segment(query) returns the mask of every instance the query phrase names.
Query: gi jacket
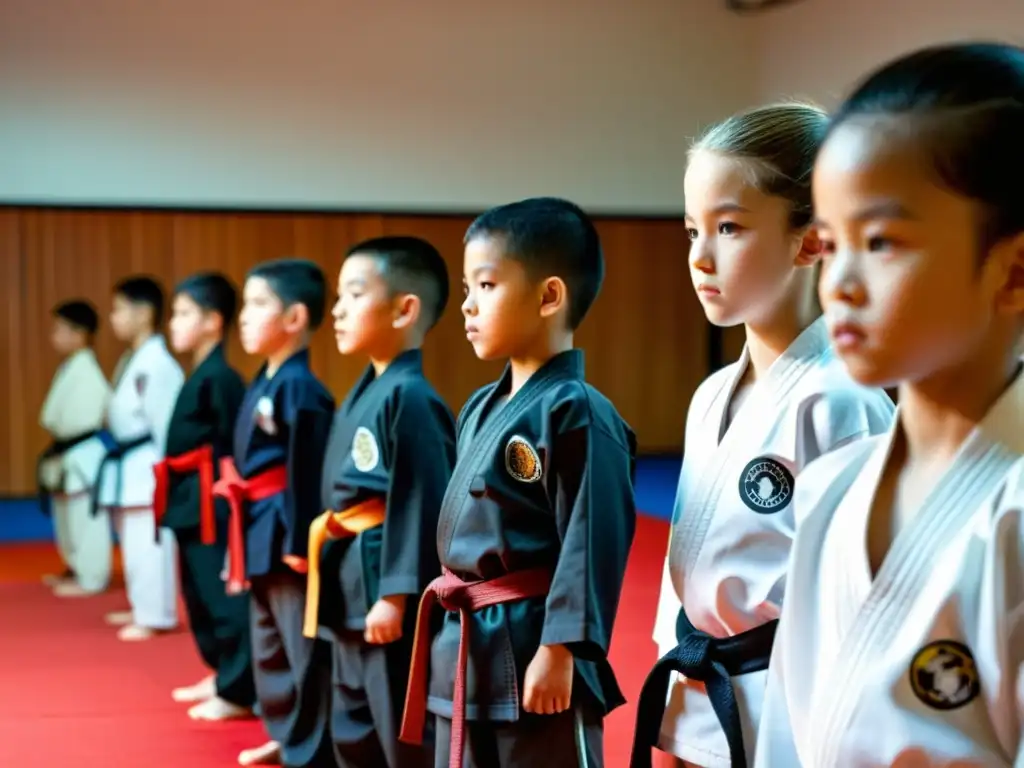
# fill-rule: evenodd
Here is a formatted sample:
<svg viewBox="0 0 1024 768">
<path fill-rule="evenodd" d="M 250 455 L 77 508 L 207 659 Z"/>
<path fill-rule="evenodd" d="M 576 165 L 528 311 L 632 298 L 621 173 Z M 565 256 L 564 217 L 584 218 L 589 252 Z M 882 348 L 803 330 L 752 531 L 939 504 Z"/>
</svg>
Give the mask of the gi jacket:
<svg viewBox="0 0 1024 768">
<path fill-rule="evenodd" d="M 624 701 L 606 657 L 626 564 L 635 529 L 634 475 L 636 447 L 634 434 L 605 397 L 584 381 L 583 352 L 573 350 L 558 354 L 532 376 L 514 396 L 505 402 L 511 386 L 510 367 L 499 381 L 474 393 L 460 415 L 458 433 L 458 461 L 442 505 L 437 541 L 441 564 L 463 580 L 489 580 L 514 571 L 545 567 L 555 574 L 547 597 L 488 607 L 472 614 L 467 684 L 467 717 L 472 720 L 514 721 L 519 718 L 525 671 L 541 644 L 565 644 L 575 656 L 574 701 L 584 696 L 606 713 Z M 432 646 L 428 710 L 450 718 L 459 639 L 459 614 L 448 613 Z"/>
</svg>

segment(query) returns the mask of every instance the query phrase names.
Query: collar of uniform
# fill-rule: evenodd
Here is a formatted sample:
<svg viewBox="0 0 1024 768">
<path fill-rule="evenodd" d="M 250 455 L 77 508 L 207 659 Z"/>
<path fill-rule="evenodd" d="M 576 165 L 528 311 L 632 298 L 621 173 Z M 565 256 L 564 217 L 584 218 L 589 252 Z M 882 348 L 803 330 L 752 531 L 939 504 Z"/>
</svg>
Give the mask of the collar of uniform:
<svg viewBox="0 0 1024 768">
<path fill-rule="evenodd" d="M 294 353 L 282 363 L 275 375 L 279 374 L 283 371 L 289 368 L 298 366 L 309 367 L 309 351 L 308 347 L 303 347 Z M 263 366 L 261 367 L 257 378 L 266 377 L 268 363 L 264 362 Z"/>
<path fill-rule="evenodd" d="M 1005 446 L 1016 453 L 1024 454 L 1024 371 L 1018 370 L 1016 377 L 985 415 L 978 428 L 990 439 Z"/>
<path fill-rule="evenodd" d="M 381 375 L 385 375 L 393 370 L 398 371 L 412 370 L 413 371 L 422 370 L 422 351 L 418 348 L 404 351 L 394 358 Z"/>
<path fill-rule="evenodd" d="M 571 349 L 557 354 L 551 358 L 543 365 L 529 378 L 520 391 L 526 390 L 536 384 L 544 382 L 554 378 L 561 378 L 568 379 L 573 378 L 580 379 L 584 378 L 584 355 L 581 349 Z M 506 367 L 495 389 L 495 394 L 504 394 L 511 390 L 512 371 L 510 362 Z"/>
<path fill-rule="evenodd" d="M 194 374 L 208 367 L 212 367 L 223 362 L 224 358 L 223 343 L 217 343 L 210 351 L 207 355 L 194 370 Z"/>
</svg>

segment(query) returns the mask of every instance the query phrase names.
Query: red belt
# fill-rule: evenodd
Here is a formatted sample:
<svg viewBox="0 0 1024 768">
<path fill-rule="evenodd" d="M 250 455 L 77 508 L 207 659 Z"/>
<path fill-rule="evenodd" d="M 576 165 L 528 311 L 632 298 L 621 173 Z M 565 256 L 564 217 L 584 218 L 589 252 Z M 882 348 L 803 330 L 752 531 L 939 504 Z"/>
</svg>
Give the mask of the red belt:
<svg viewBox="0 0 1024 768">
<path fill-rule="evenodd" d="M 547 595 L 553 575 L 550 570 L 539 568 L 510 573 L 496 579 L 485 581 L 465 582 L 447 570 L 427 587 L 419 606 L 405 708 L 399 739 L 405 743 L 421 745 L 426 715 L 427 681 L 429 665 L 429 621 L 432 610 L 438 603 L 446 610 L 460 612 L 460 639 L 454 685 L 449 767 L 462 768 L 465 737 L 466 674 L 469 643 L 469 614 L 488 606 L 512 602 Z"/>
<path fill-rule="evenodd" d="M 245 543 L 243 515 L 243 503 L 261 501 L 287 489 L 287 467 L 283 465 L 273 467 L 254 477 L 247 479 L 242 478 L 238 472 L 232 458 L 226 457 L 220 461 L 220 479 L 213 485 L 213 495 L 227 498 L 230 508 L 230 514 L 228 530 L 228 572 L 227 587 L 229 592 L 236 593 L 244 590 L 246 584 Z"/>
<path fill-rule="evenodd" d="M 159 541 L 159 529 L 166 510 L 169 487 L 170 473 L 198 472 L 200 491 L 200 531 L 201 539 L 204 544 L 213 544 L 216 539 L 216 532 L 213 496 L 214 477 L 213 450 L 212 445 L 206 445 L 183 454 L 166 458 L 153 466 L 156 484 L 154 494 L 153 509 L 157 540 Z"/>
</svg>

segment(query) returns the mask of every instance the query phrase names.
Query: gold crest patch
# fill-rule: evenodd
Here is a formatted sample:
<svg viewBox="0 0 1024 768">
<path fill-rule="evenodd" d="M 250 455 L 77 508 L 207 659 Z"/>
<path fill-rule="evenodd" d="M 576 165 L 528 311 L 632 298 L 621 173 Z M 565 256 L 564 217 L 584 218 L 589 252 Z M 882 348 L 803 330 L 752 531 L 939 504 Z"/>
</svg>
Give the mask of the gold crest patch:
<svg viewBox="0 0 1024 768">
<path fill-rule="evenodd" d="M 368 472 L 374 469 L 379 463 L 379 450 L 377 442 L 372 432 L 364 427 L 358 427 L 354 436 L 351 451 L 351 457 L 356 468 L 363 472 Z"/>
<path fill-rule="evenodd" d="M 969 649 L 957 641 L 944 640 L 930 643 L 916 653 L 911 663 L 909 673 L 911 687 L 918 699 L 927 706 L 939 710 L 952 710 L 967 705 L 980 694 L 980 684 L 976 663 Z"/>
<path fill-rule="evenodd" d="M 522 482 L 531 483 L 539 481 L 542 475 L 542 469 L 540 459 L 535 449 L 523 438 L 519 436 L 513 436 L 509 441 L 505 450 L 505 462 L 508 473 L 514 478 Z"/>
</svg>

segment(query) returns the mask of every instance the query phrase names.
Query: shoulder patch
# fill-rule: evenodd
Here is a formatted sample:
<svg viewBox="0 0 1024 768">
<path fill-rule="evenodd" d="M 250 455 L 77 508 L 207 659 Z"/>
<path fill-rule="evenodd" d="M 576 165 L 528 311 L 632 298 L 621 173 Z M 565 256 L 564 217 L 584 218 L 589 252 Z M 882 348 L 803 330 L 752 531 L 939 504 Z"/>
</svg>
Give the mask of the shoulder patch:
<svg viewBox="0 0 1024 768">
<path fill-rule="evenodd" d="M 365 427 L 359 426 L 356 431 L 352 442 L 351 455 L 354 465 L 359 471 L 368 472 L 376 468 L 379 462 L 379 448 L 373 433 Z"/>
<path fill-rule="evenodd" d="M 526 439 L 515 434 L 509 440 L 505 449 L 505 463 L 507 471 L 514 479 L 527 483 L 533 483 L 539 481 L 542 476 L 541 462 L 537 452 Z"/>
<path fill-rule="evenodd" d="M 771 457 L 763 456 L 754 459 L 745 466 L 740 476 L 738 489 L 741 500 L 751 510 L 759 514 L 771 514 L 783 508 L 791 502 L 794 489 L 794 475 L 781 461 Z"/>
<path fill-rule="evenodd" d="M 951 640 L 942 640 L 928 643 L 916 653 L 911 662 L 909 672 L 910 683 L 914 693 L 921 702 L 930 708 L 943 711 L 953 710 L 966 705 L 975 699 L 980 693 L 980 681 L 975 661 L 970 650 L 964 644 Z"/>
<path fill-rule="evenodd" d="M 268 396 L 263 396 L 258 401 L 255 408 L 254 418 L 257 426 L 269 435 L 276 435 L 278 431 L 275 420 L 275 412 L 273 399 Z"/>
</svg>

